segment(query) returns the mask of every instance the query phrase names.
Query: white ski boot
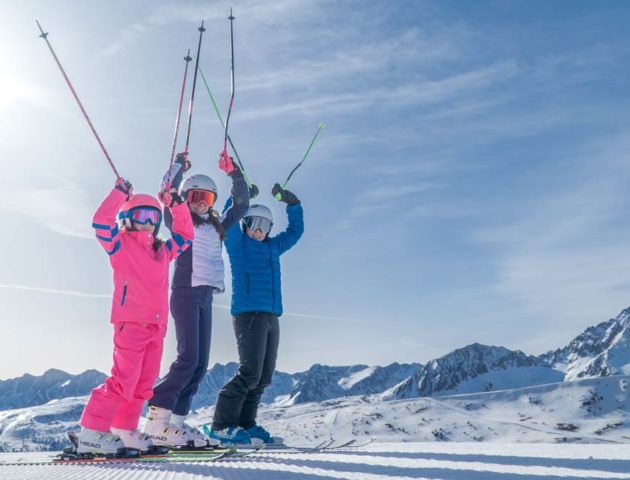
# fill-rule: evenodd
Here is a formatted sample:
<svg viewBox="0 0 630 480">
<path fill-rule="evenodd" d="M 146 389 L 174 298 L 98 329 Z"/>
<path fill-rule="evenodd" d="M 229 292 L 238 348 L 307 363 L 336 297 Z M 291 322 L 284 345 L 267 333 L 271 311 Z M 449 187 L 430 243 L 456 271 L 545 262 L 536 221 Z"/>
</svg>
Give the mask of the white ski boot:
<svg viewBox="0 0 630 480">
<path fill-rule="evenodd" d="M 186 447 L 196 449 L 210 448 L 216 446 L 219 442 L 211 442 L 198 431 L 190 429 L 184 425 L 178 426 L 171 423 L 172 411 L 158 407 L 150 406 L 145 426 L 144 431 L 151 439 L 154 445 L 159 445 L 182 449 Z M 179 419 L 175 418 L 176 422 Z"/>
<path fill-rule="evenodd" d="M 87 456 L 91 455 L 98 456 L 110 456 L 114 457 L 123 456 L 137 456 L 140 452 L 137 450 L 127 449 L 125 445 L 119 437 L 109 432 L 103 432 L 82 427 L 77 439 L 76 452 L 78 456 Z"/>
<path fill-rule="evenodd" d="M 110 429 L 111 433 L 119 437 L 123 443 L 125 447 L 139 450 L 143 454 L 149 453 L 153 448 L 153 444 L 149 436 L 136 429 L 132 430 L 128 430 L 115 428 Z"/>
</svg>

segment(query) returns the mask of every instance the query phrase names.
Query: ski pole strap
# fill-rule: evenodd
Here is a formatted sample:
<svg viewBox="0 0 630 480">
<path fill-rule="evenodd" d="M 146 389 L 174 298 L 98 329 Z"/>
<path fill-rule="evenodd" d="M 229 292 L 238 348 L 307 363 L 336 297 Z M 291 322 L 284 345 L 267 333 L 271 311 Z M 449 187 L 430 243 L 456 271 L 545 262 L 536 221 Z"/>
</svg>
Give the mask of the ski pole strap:
<svg viewBox="0 0 630 480">
<path fill-rule="evenodd" d="M 220 122 L 222 128 L 225 129 L 225 124 L 219 110 L 213 95 L 207 81 L 202 69 L 201 65 L 199 65 L 199 72 L 207 92 L 209 96 L 215 112 Z M 228 133 L 227 139 L 234 153 L 237 160 L 238 165 L 245 179 L 249 189 L 252 184 L 247 175 L 241 159 L 235 147 L 229 134 Z"/>
<path fill-rule="evenodd" d="M 74 88 L 71 82 L 52 47 L 47 37 L 49 33 L 43 30 L 37 19 L 36 22 L 41 34 L 39 36 L 44 39 L 52 55 L 64 78 L 82 113 L 87 122 L 99 145 L 116 176 L 119 180 L 121 178 L 97 132 L 93 125 Z"/>
<path fill-rule="evenodd" d="M 293 175 L 297 170 L 304 162 L 308 156 L 318 136 L 321 131 L 326 125 L 322 122 L 321 122 L 313 138 L 308 147 L 307 151 L 302 159 L 292 170 L 283 184 L 281 185 L 282 189 L 285 189 L 289 181 Z M 275 196 L 276 199 L 279 200 L 282 198 L 278 192 Z"/>
</svg>

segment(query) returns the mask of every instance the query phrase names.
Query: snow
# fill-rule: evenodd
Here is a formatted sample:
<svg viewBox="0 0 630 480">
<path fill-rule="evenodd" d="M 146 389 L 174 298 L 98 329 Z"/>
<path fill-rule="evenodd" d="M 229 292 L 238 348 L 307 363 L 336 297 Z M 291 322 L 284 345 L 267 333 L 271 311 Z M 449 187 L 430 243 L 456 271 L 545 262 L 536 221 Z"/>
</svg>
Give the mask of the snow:
<svg viewBox="0 0 630 480">
<path fill-rule="evenodd" d="M 216 463 L 124 464 L 86 465 L 0 466 L 0 479 L 23 480 L 89 479 L 134 480 L 199 480 L 204 479 L 255 480 L 315 480 L 336 479 L 359 480 L 413 479 L 520 480 L 531 477 L 537 480 L 554 479 L 630 479 L 630 445 L 557 445 L 494 443 L 396 443 L 372 444 L 362 448 L 328 452 L 288 454 L 262 452 L 242 459 L 227 459 Z M 44 459 L 51 454 L 40 453 L 6 454 L 0 454 L 0 463 L 19 459 Z"/>
<path fill-rule="evenodd" d="M 360 371 L 354 373 L 347 377 L 343 378 L 338 381 L 338 385 L 345 390 L 349 389 L 361 381 L 367 378 L 373 374 L 377 367 L 368 367 Z"/>
<path fill-rule="evenodd" d="M 617 376 L 556 383 L 531 387 L 471 394 L 384 401 L 381 395 L 365 395 L 292 405 L 263 405 L 259 412 L 259 422 L 291 444 L 314 445 L 331 438 L 341 441 L 353 438 L 375 438 L 377 442 L 429 442 L 433 441 L 509 443 L 627 443 L 630 438 L 630 376 Z M 5 451 L 22 450 L 39 451 L 60 449 L 67 443 L 66 432 L 75 430 L 87 397 L 72 397 L 40 406 L 0 412 L 0 447 Z M 196 411 L 187 421 L 194 427 L 212 422 L 213 408 L 208 407 Z"/>
</svg>

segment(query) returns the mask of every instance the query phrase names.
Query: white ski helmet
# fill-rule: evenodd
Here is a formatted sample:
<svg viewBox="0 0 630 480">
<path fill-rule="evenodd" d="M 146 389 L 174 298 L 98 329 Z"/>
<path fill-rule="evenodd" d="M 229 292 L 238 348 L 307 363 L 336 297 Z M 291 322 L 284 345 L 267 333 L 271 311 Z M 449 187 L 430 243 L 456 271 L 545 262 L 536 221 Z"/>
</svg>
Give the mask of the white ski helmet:
<svg viewBox="0 0 630 480">
<path fill-rule="evenodd" d="M 253 204 L 249 206 L 249 207 L 246 213 L 243 218 L 252 217 L 256 216 L 261 217 L 268 219 L 273 224 L 273 218 L 271 210 L 267 207 L 263 205 L 259 204 Z"/>
<path fill-rule="evenodd" d="M 201 174 L 195 174 L 190 176 L 184 180 L 181 185 L 179 194 L 184 198 L 186 197 L 186 192 L 189 190 L 204 190 L 212 192 L 216 195 L 218 195 L 218 192 L 216 184 L 213 179 L 205 175 Z"/>
<path fill-rule="evenodd" d="M 243 232 L 248 228 L 254 231 L 260 229 L 264 234 L 269 234 L 273 225 L 273 217 L 269 208 L 263 205 L 258 204 L 254 204 L 249 206 L 248 210 L 242 220 Z"/>
</svg>

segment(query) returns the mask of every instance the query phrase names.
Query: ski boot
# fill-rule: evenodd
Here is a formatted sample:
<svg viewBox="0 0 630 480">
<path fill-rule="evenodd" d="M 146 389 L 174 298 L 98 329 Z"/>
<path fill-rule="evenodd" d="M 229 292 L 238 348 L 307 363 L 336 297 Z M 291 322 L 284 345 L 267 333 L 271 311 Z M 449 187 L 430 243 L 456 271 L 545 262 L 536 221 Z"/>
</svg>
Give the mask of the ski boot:
<svg viewBox="0 0 630 480">
<path fill-rule="evenodd" d="M 228 427 L 222 430 L 214 430 L 210 429 L 206 426 L 203 427 L 208 437 L 219 441 L 223 445 L 235 448 L 256 449 L 263 445 L 264 441 L 259 438 L 254 438 L 245 430 L 241 427 Z"/>
<path fill-rule="evenodd" d="M 140 456 L 140 450 L 126 447 L 120 438 L 110 432 L 103 432 L 83 427 L 78 435 L 74 432 L 67 433 L 73 446 L 65 449 L 59 459 L 63 460 L 92 459 L 101 457 L 110 458 L 134 458 Z"/>
<path fill-rule="evenodd" d="M 118 436 L 126 447 L 136 449 L 145 455 L 164 455 L 169 452 L 169 448 L 161 445 L 154 445 L 149 436 L 136 429 L 132 430 L 128 430 L 115 428 L 112 427 L 110 430 L 112 434 Z"/>
<path fill-rule="evenodd" d="M 251 438 L 260 439 L 267 446 L 284 446 L 284 438 L 277 436 L 273 436 L 263 427 L 256 424 L 245 431 L 249 434 Z"/>
</svg>

